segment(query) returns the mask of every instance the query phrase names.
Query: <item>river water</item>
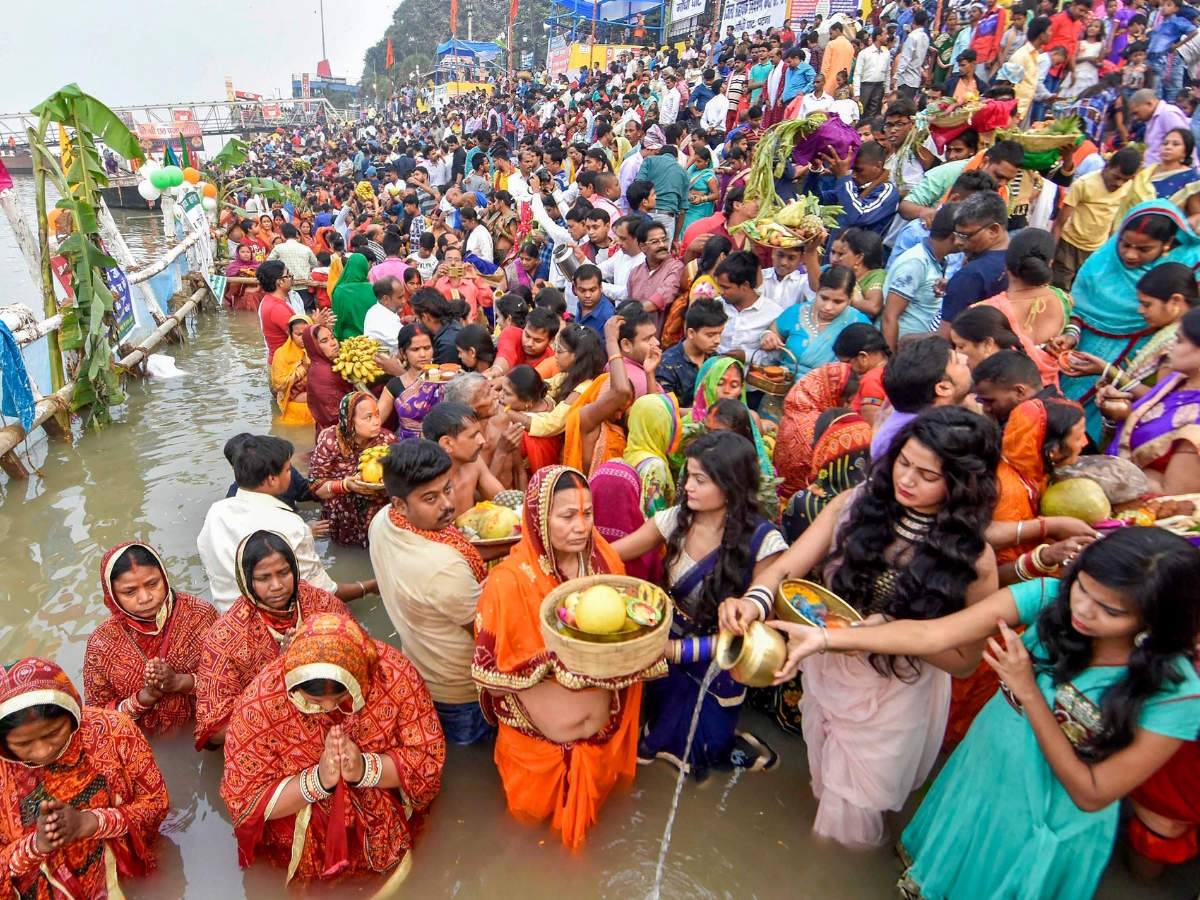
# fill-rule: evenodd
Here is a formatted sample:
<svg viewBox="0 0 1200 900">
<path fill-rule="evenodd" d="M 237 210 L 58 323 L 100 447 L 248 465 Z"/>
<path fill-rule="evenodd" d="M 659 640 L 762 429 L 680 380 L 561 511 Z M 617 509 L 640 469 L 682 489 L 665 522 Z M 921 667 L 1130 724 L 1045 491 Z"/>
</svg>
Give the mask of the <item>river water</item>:
<svg viewBox="0 0 1200 900">
<path fill-rule="evenodd" d="M 223 496 L 232 478 L 220 448 L 237 431 L 266 429 L 273 413 L 264 383 L 263 348 L 254 314 L 210 311 L 189 323 L 188 343 L 165 349 L 187 375 L 169 380 L 132 381 L 112 427 L 62 441 L 40 442 L 29 453 L 40 472 L 25 482 L 0 482 L 0 661 L 36 654 L 55 658 L 79 684 L 85 640 L 104 615 L 97 570 L 103 550 L 126 539 L 146 540 L 162 551 L 176 588 L 207 597 L 207 584 L 194 543 L 209 504 Z M 662 762 L 639 768 L 634 786 L 610 796 L 583 850 L 571 854 L 545 824 L 520 823 L 508 815 L 489 747 L 449 748 L 442 790 L 417 837 L 413 871 L 403 889 L 405 896 L 473 898 L 645 898 L 652 889 L 661 836 L 674 790 L 674 771 Z M 899 865 L 891 848 L 854 853 L 811 835 L 814 808 L 802 742 L 778 731 L 756 714 L 746 713 L 743 724 L 765 739 L 782 757 L 773 772 L 716 773 L 700 786 L 689 780 L 682 793 L 662 887 L 663 898 L 892 898 Z M 153 742 L 173 805 L 158 846 L 159 870 L 150 877 L 124 885 L 131 900 L 284 897 L 283 872 L 259 864 L 240 872 L 228 816 L 218 793 L 221 755 L 195 752 L 185 735 Z M 1096 895 L 1105 900 L 1193 896 L 1200 881 L 1200 865 L 1185 866 L 1151 889 L 1134 883 L 1118 853 Z M 4 302 L 37 303 L 6 224 L 0 224 L 0 260 L 9 274 Z M 152 252 L 162 233 L 156 214 L 113 211 L 136 253 Z M 338 581 L 358 580 L 371 572 L 367 553 L 318 543 L 318 549 Z M 394 632 L 378 599 L 350 605 L 375 637 L 394 641 Z M 275 428 L 271 430 L 296 442 L 298 455 L 311 449 L 312 430 Z M 343 887 L 313 892 L 328 897 L 368 896 L 372 889 Z M 915 809 L 916 797 L 892 822 L 897 832 Z"/>
</svg>

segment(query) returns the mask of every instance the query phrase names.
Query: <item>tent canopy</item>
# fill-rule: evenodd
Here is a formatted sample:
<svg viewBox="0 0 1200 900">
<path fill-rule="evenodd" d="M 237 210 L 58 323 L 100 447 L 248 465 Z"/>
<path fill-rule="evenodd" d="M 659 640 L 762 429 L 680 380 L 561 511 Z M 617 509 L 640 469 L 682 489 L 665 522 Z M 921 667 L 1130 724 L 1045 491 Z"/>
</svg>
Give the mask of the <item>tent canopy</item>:
<svg viewBox="0 0 1200 900">
<path fill-rule="evenodd" d="M 552 15 L 572 15 L 589 21 L 593 19 L 610 22 L 632 22 L 637 13 L 646 13 L 664 5 L 662 0 L 552 0 Z"/>
<path fill-rule="evenodd" d="M 453 56 L 476 59 L 483 61 L 490 60 L 500 55 L 503 51 L 500 45 L 493 42 L 473 42 L 453 38 L 438 46 L 436 52 L 439 59 L 445 56 Z"/>
</svg>

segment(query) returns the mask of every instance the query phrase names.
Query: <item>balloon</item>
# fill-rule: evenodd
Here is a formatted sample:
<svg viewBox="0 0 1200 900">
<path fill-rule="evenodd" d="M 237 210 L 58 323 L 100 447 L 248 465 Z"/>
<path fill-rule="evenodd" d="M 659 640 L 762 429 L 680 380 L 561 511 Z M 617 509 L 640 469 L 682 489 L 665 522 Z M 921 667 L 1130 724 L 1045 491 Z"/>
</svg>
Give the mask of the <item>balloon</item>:
<svg viewBox="0 0 1200 900">
<path fill-rule="evenodd" d="M 204 198 L 216 198 L 218 193 L 216 185 L 209 182 L 202 182 L 201 187 Z"/>
<path fill-rule="evenodd" d="M 172 186 L 171 175 L 165 168 L 153 171 L 150 175 L 149 181 L 152 186 L 160 191 L 166 190 Z"/>
<path fill-rule="evenodd" d="M 217 209 L 217 200 L 213 197 L 207 197 L 207 196 L 202 199 L 203 208 L 208 211 L 213 212 Z"/>
<path fill-rule="evenodd" d="M 177 186 L 182 184 L 184 180 L 183 172 L 181 168 L 177 166 L 171 165 L 164 167 L 162 171 L 167 174 L 169 181 L 169 186 Z"/>
<path fill-rule="evenodd" d="M 162 164 L 153 159 L 148 159 L 138 168 L 138 173 L 148 177 L 150 174 L 163 168 Z"/>
<path fill-rule="evenodd" d="M 199 171 L 191 167 L 187 167 L 182 170 L 183 180 L 191 184 L 196 184 L 200 181 L 201 175 Z"/>
<path fill-rule="evenodd" d="M 152 202 L 158 198 L 161 194 L 161 190 L 156 187 L 149 181 L 140 181 L 137 187 L 139 195 L 148 202 Z"/>
</svg>

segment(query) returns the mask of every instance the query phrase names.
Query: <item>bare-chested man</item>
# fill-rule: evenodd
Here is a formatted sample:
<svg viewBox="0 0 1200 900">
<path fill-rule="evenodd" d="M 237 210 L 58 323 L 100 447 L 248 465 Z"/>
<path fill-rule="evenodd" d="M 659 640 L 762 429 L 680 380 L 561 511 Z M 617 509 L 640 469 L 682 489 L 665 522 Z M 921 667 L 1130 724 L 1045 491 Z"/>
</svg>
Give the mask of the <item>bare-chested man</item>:
<svg viewBox="0 0 1200 900">
<path fill-rule="evenodd" d="M 478 416 L 470 406 L 457 402 L 443 401 L 431 408 L 423 420 L 422 431 L 424 437 L 437 443 L 446 450 L 452 461 L 450 473 L 456 517 L 467 511 L 479 500 L 492 500 L 504 487 L 488 468 L 481 455 L 485 440 Z"/>
<path fill-rule="evenodd" d="M 518 451 L 523 430 L 520 425 L 512 421 L 507 413 L 502 410 L 494 382 L 480 373 L 464 373 L 454 378 L 445 387 L 442 400 L 460 403 L 474 410 L 484 438 L 484 446 L 480 456 L 484 463 L 505 489 L 524 488 L 522 460 Z"/>
</svg>

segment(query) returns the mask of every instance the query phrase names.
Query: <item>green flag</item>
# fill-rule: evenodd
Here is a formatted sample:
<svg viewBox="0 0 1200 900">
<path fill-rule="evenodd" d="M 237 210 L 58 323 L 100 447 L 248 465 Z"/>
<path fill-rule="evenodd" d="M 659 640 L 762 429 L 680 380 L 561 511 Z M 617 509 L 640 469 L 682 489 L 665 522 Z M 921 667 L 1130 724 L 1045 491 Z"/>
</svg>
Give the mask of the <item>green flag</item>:
<svg viewBox="0 0 1200 900">
<path fill-rule="evenodd" d="M 179 161 L 169 141 L 166 144 L 164 154 L 164 165 L 170 165 L 179 166 Z"/>
<path fill-rule="evenodd" d="M 182 164 L 181 162 L 182 167 L 193 167 L 191 156 L 186 139 L 181 132 L 180 136 L 182 156 L 181 154 Z"/>
</svg>

